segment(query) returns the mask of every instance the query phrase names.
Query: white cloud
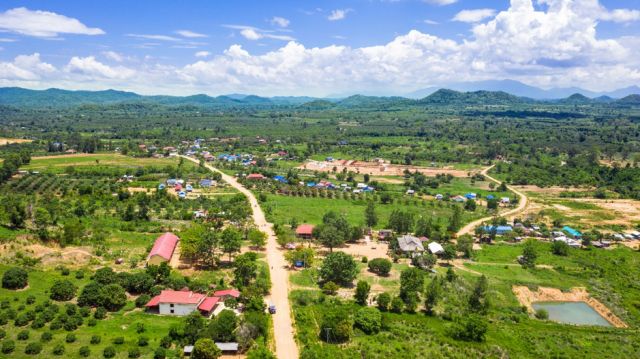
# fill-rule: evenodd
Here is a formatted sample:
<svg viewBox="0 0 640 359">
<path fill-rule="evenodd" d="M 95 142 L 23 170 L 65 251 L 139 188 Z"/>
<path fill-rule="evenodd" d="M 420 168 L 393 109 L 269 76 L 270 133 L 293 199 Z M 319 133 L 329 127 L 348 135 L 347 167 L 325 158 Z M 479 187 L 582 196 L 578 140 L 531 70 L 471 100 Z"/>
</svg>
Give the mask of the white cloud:
<svg viewBox="0 0 640 359">
<path fill-rule="evenodd" d="M 351 11 L 353 11 L 353 9 L 346 9 L 342 10 L 340 9 L 336 9 L 338 10 L 333 10 L 331 15 L 328 16 L 328 19 L 334 21 L 332 20 L 337 20 L 344 19 L 347 13 Z"/>
<path fill-rule="evenodd" d="M 471 36 L 465 39 L 447 39 L 415 31 L 397 37 L 389 43 L 370 47 L 352 48 L 347 46 L 307 47 L 292 40 L 279 49 L 253 55 L 239 45 L 233 45 L 223 52 L 184 66 L 163 65 L 160 58 L 115 67 L 102 64 L 92 57 L 74 57 L 68 65 L 57 68 L 42 61 L 38 54 L 17 57 L 14 61 L 0 62 L 0 86 L 18 86 L 34 88 L 60 87 L 74 89 L 91 89 L 118 88 L 150 94 L 189 94 L 198 93 L 221 94 L 233 92 L 253 93 L 260 95 L 299 94 L 320 96 L 337 91 L 370 91 L 374 89 L 402 92 L 453 82 L 495 79 L 512 79 L 543 87 L 558 87 L 576 86 L 599 91 L 635 85 L 640 81 L 640 36 L 631 36 L 618 39 L 599 39 L 596 31 L 599 21 L 625 22 L 634 20 L 633 10 L 608 10 L 595 0 L 535 0 L 544 7 L 534 7 L 533 0 L 512 0 L 509 9 L 496 14 L 491 20 L 471 25 Z M 228 25 L 233 29 L 254 31 L 255 36 L 263 39 L 278 35 L 248 26 Z"/>
<path fill-rule="evenodd" d="M 179 42 L 183 40 L 178 38 L 162 35 L 151 35 L 131 34 L 126 34 L 126 36 L 138 38 L 143 39 L 162 40 L 167 41 L 172 41 Z"/>
<path fill-rule="evenodd" d="M 264 38 L 268 38 L 287 41 L 291 41 L 295 40 L 293 37 L 284 35 L 275 35 L 271 34 L 275 31 L 263 30 L 254 27 L 238 25 L 223 25 L 221 26 L 236 29 L 241 29 L 240 34 L 243 35 L 246 39 L 254 41 Z"/>
<path fill-rule="evenodd" d="M 452 4 L 457 2 L 459 0 L 421 0 L 423 1 L 430 4 L 439 5 L 447 5 Z"/>
<path fill-rule="evenodd" d="M 431 20 L 424 20 L 423 22 L 427 24 L 436 25 L 440 24 L 439 23 Z"/>
<path fill-rule="evenodd" d="M 212 53 L 207 51 L 198 51 L 200 52 L 196 52 L 195 55 L 197 57 L 207 57 L 211 55 L 212 55 Z"/>
<path fill-rule="evenodd" d="M 346 37 L 337 35 L 336 36 L 332 36 L 333 38 L 338 39 L 346 39 Z"/>
<path fill-rule="evenodd" d="M 107 58 L 114 61 L 119 62 L 123 62 L 126 58 L 126 57 L 113 51 L 103 51 L 102 54 Z"/>
<path fill-rule="evenodd" d="M 22 7 L 9 10 L 0 14 L 0 28 L 24 35 L 39 37 L 50 38 L 58 36 L 58 34 L 73 34 L 96 35 L 105 34 L 104 31 L 98 28 L 89 28 L 76 19 L 57 14 L 52 12 L 42 11 L 33 11 Z"/>
<path fill-rule="evenodd" d="M 280 17 L 274 16 L 272 20 L 270 20 L 271 24 L 274 25 L 276 24 L 281 27 L 287 27 L 290 23 L 290 21 L 284 18 Z"/>
<path fill-rule="evenodd" d="M 0 38 L 0 42 L 13 42 L 17 41 L 16 39 Z"/>
<path fill-rule="evenodd" d="M 262 38 L 264 36 L 252 29 L 244 29 L 240 31 L 241 35 L 250 40 L 257 40 Z"/>
<path fill-rule="evenodd" d="M 463 10 L 456 14 L 452 20 L 453 21 L 458 21 L 471 23 L 480 22 L 486 18 L 491 17 L 495 15 L 495 10 L 491 9 L 478 9 L 476 10 Z"/>
<path fill-rule="evenodd" d="M 179 31 L 175 31 L 175 33 L 181 35 L 185 37 L 193 38 L 202 37 L 208 37 L 208 35 L 201 34 L 197 33 L 187 30 L 177 30 Z"/>
</svg>

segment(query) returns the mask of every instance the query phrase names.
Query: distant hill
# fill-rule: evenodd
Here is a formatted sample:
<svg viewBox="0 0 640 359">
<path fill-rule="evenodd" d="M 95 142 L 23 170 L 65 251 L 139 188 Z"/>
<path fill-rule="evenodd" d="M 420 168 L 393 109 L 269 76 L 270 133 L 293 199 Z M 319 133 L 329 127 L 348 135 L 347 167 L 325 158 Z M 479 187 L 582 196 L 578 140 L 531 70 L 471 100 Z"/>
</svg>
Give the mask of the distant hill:
<svg viewBox="0 0 640 359">
<path fill-rule="evenodd" d="M 635 95 L 630 95 L 620 99 L 614 102 L 613 104 L 617 105 L 634 106 L 640 106 L 640 95 L 634 94 Z"/>
<path fill-rule="evenodd" d="M 327 110 L 332 108 L 336 106 L 334 103 L 326 100 L 314 100 L 297 106 L 298 109 L 310 111 L 318 111 Z"/>
<path fill-rule="evenodd" d="M 608 96 L 601 96 L 593 99 L 596 101 L 599 102 L 614 102 L 615 100 L 615 99 Z"/>
<path fill-rule="evenodd" d="M 25 108 L 71 108 L 90 103 L 101 104 L 108 104 L 122 102 L 134 99 L 140 99 L 140 95 L 130 92 L 112 90 L 100 91 L 71 91 L 56 89 L 50 89 L 39 91 L 13 87 L 8 88 L 0 88 L 0 104 L 2 104 Z"/>
<path fill-rule="evenodd" d="M 391 102 L 402 100 L 406 99 L 402 97 L 381 97 L 358 95 L 354 95 L 344 99 L 340 100 L 335 103 L 337 106 L 344 107 L 366 107 L 372 105 Z"/>
<path fill-rule="evenodd" d="M 566 104 L 580 105 L 591 104 L 595 103 L 598 101 L 589 98 L 581 94 L 577 93 L 559 101 L 557 103 Z"/>
<path fill-rule="evenodd" d="M 416 104 L 421 105 L 450 105 L 454 104 L 473 105 L 498 105 L 521 104 L 525 103 L 524 99 L 502 92 L 493 92 L 487 91 L 465 92 L 467 93 L 446 89 L 442 89 L 420 100 L 416 101 Z"/>
</svg>

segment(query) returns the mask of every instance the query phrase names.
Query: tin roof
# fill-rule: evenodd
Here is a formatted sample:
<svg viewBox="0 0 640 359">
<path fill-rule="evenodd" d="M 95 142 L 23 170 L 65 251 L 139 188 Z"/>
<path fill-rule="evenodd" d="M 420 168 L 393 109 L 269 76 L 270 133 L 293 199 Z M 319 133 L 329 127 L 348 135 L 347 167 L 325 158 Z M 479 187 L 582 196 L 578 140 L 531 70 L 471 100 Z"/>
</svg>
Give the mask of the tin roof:
<svg viewBox="0 0 640 359">
<path fill-rule="evenodd" d="M 171 233 L 167 232 L 158 238 L 155 243 L 147 259 L 147 261 L 154 256 L 158 255 L 165 259 L 170 260 L 172 254 L 176 246 L 178 241 L 178 237 Z"/>
</svg>

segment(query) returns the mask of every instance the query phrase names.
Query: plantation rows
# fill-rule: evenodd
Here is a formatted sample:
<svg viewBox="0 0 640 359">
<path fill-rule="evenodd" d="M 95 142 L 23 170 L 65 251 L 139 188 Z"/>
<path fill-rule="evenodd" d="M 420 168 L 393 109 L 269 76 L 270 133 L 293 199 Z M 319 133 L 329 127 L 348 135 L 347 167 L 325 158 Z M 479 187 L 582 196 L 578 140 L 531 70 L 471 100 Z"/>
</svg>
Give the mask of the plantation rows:
<svg viewBox="0 0 640 359">
<path fill-rule="evenodd" d="M 99 180 L 91 178 L 87 178 L 82 176 L 60 176 L 53 174 L 45 174 L 43 175 L 33 175 L 18 177 L 13 179 L 2 188 L 2 192 L 18 192 L 30 194 L 36 193 L 45 193 L 62 194 L 71 191 L 77 191 L 84 187 L 90 186 L 92 191 L 110 191 L 112 186 L 117 183 L 117 179 L 103 179 Z"/>
</svg>

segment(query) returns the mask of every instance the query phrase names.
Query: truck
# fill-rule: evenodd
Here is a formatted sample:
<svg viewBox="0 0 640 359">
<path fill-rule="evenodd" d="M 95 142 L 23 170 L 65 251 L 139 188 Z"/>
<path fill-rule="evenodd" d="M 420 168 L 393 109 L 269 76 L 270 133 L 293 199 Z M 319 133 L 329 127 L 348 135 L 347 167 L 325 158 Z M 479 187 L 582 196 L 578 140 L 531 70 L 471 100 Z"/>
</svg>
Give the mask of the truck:
<svg viewBox="0 0 640 359">
<path fill-rule="evenodd" d="M 275 314 L 276 312 L 276 307 L 273 301 L 269 300 L 267 302 L 268 309 L 270 314 Z"/>
</svg>

